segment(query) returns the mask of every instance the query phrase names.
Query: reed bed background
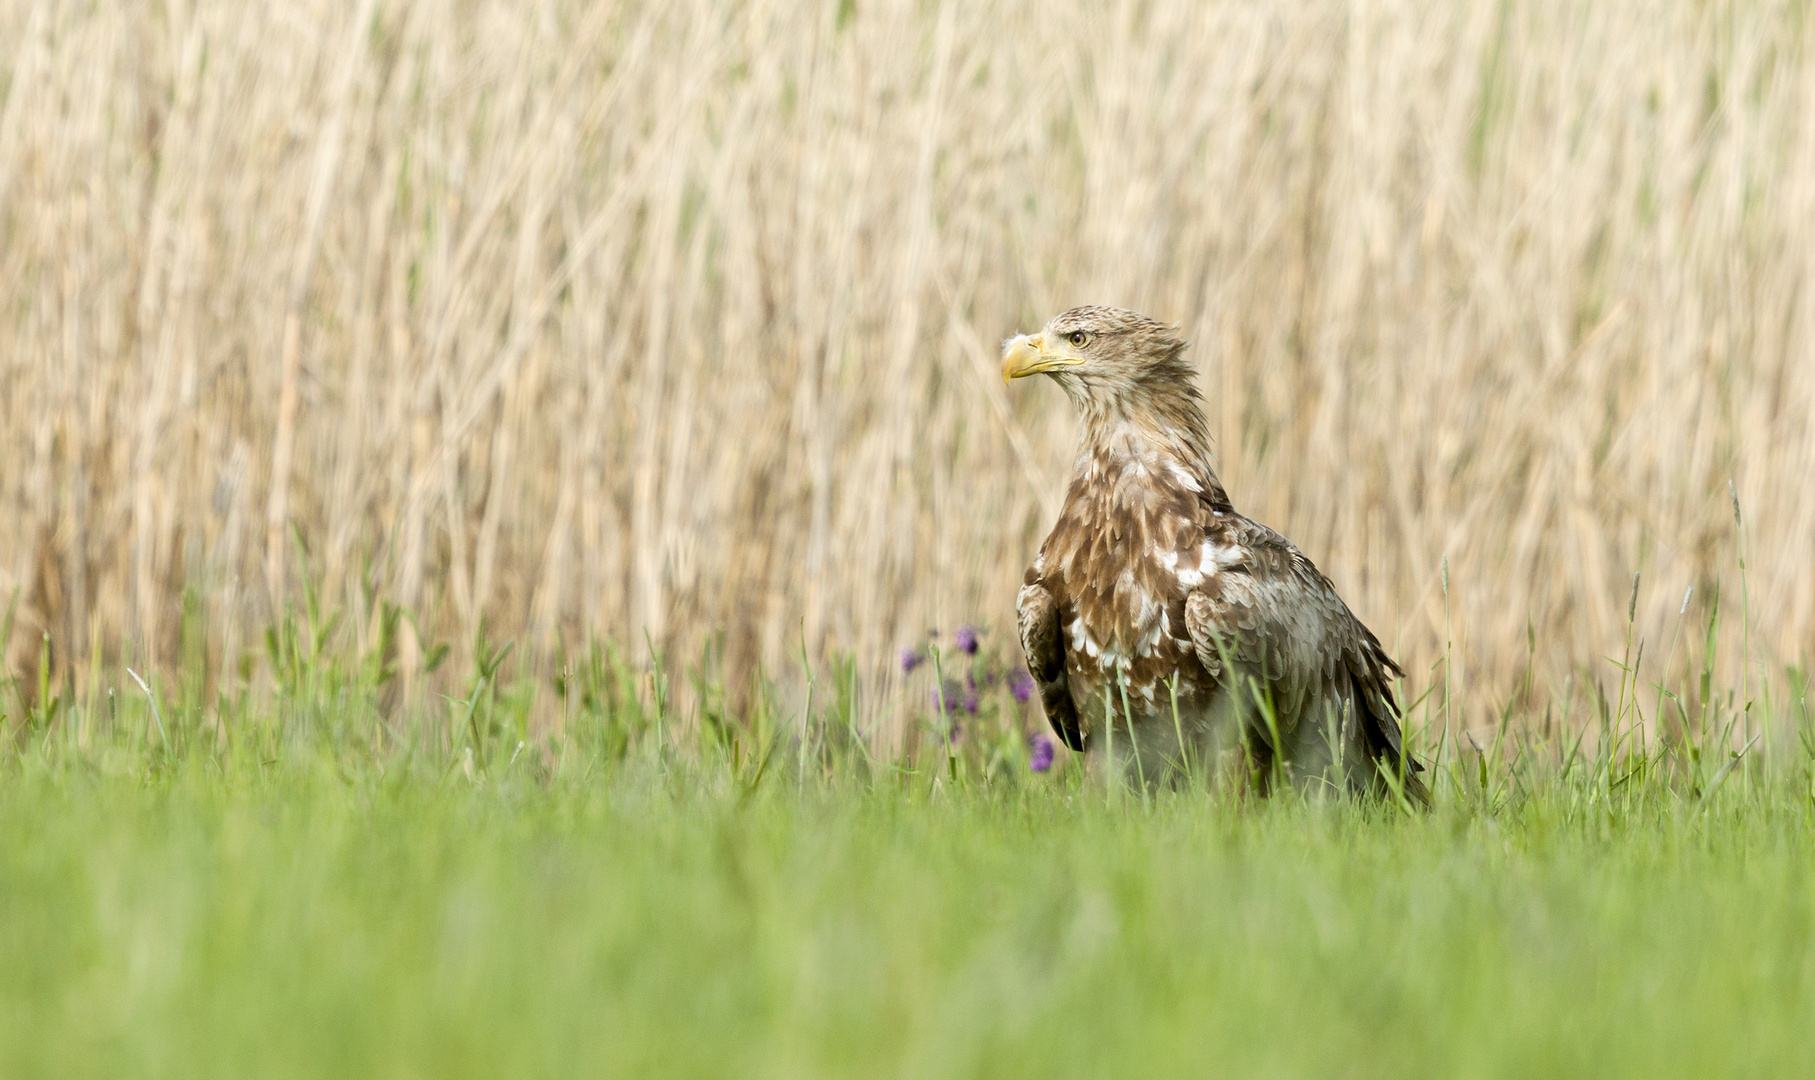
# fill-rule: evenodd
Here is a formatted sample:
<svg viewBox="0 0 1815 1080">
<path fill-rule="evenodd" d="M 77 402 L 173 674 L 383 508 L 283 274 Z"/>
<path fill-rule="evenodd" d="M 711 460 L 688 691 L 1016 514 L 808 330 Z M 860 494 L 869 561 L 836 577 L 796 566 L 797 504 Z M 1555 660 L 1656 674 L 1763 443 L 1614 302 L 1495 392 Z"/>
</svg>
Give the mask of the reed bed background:
<svg viewBox="0 0 1815 1080">
<path fill-rule="evenodd" d="M 1815 324 L 1815 79 L 1806 4 L 1690 3 L 819 3 L 94 3 L 0 0 L 0 592 L 15 603 L 8 663 L 67 684 L 115 663 L 164 667 L 195 648 L 218 681 L 259 680 L 262 633 L 310 587 L 335 611 L 346 649 L 369 649 L 391 604 L 405 613 L 395 664 L 415 688 L 434 643 L 515 639 L 513 662 L 546 674 L 589 637 L 684 657 L 710 650 L 732 688 L 799 658 L 853 657 L 874 709 L 899 699 L 893 655 L 932 627 L 978 621 L 1007 639 L 1015 586 L 1061 495 L 1076 427 L 1059 393 L 996 378 L 997 341 L 1077 302 L 1131 305 L 1185 327 L 1237 506 L 1295 537 L 1424 687 L 1441 658 L 1460 718 L 1483 723 L 1530 682 L 1530 704 L 1601 675 L 1624 637 L 1634 573 L 1650 678 L 1682 682 L 1714 645 L 1718 685 L 1738 683 L 1740 657 L 1774 671 L 1815 653 Z M 1720 593 L 1720 641 L 1700 634 Z"/>
</svg>

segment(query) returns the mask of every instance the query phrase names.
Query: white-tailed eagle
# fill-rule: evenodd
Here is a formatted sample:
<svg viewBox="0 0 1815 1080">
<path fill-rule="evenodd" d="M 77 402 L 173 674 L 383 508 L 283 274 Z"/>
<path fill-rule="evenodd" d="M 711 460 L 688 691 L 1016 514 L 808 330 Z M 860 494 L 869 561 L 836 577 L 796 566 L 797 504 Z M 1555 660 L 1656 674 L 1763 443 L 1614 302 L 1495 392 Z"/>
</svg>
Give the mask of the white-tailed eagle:
<svg viewBox="0 0 1815 1080">
<path fill-rule="evenodd" d="M 1237 513 L 1212 469 L 1208 428 L 1177 329 L 1123 308 L 1079 307 L 1055 316 L 1041 332 L 1005 342 L 1003 378 L 1048 374 L 1082 415 L 1083 438 L 1059 518 L 1026 573 L 1017 604 L 1020 637 L 1048 719 L 1066 746 L 1094 757 L 1112 754 L 1126 777 L 1152 784 L 1174 774 L 1188 756 L 1210 763 L 1241 746 L 1264 792 L 1277 772 L 1305 789 L 1326 785 L 1351 793 L 1403 794 L 1415 803 L 1429 800 L 1414 763 L 1403 751 L 1392 679 L 1401 673 L 1374 636 L 1349 610 L 1327 578 L 1283 536 Z"/>
</svg>

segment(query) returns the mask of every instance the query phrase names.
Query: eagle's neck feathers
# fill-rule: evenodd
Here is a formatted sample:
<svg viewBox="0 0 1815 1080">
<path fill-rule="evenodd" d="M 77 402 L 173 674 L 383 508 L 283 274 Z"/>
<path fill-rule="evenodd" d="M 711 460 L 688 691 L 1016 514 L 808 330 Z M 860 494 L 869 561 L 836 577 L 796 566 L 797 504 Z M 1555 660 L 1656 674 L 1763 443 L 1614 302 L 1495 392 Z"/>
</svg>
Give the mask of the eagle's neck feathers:
<svg viewBox="0 0 1815 1080">
<path fill-rule="evenodd" d="M 1214 509 L 1229 511 L 1229 500 L 1212 467 L 1211 439 L 1195 388 L 1187 384 L 1153 388 L 1136 384 L 1112 393 L 1092 393 L 1079 402 L 1084 429 L 1074 470 L 1074 487 L 1081 485 L 1112 496 L 1101 509 L 1134 503 L 1151 507 L 1157 494 L 1189 493 L 1189 502 L 1204 501 Z"/>
</svg>

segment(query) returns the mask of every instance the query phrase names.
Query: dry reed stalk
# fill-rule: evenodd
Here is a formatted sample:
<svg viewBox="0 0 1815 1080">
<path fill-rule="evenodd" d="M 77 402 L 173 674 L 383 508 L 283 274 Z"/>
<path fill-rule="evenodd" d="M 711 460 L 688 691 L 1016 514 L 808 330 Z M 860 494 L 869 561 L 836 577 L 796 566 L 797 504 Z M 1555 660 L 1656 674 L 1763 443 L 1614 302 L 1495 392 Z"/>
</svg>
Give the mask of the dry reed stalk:
<svg viewBox="0 0 1815 1080">
<path fill-rule="evenodd" d="M 322 238 L 322 229 L 337 177 L 353 82 L 364 60 L 366 35 L 375 7 L 375 0 L 363 0 L 348 23 L 329 97 L 327 115 L 320 134 L 309 182 L 300 240 L 296 245 L 284 310 L 279 395 L 267 507 L 266 576 L 273 611 L 283 612 L 286 602 L 285 553 L 288 545 L 289 497 L 297 409 L 299 405 L 302 325 L 311 279 Z"/>
<path fill-rule="evenodd" d="M 1049 386 L 1001 388 L 989 376 L 995 341 L 1077 301 L 1124 303 L 1185 324 L 1237 504 L 1297 538 L 1415 673 L 1443 655 L 1439 560 L 1450 559 L 1457 681 L 1477 722 L 1522 681 L 1527 621 L 1538 631 L 1539 685 L 1593 665 L 1622 633 L 1630 573 L 1645 571 L 1639 633 L 1667 640 L 1683 589 L 1735 584 L 1730 477 L 1747 511 L 1756 660 L 1792 664 L 1815 652 L 1815 505 L 1802 492 L 1815 468 L 1815 134 L 1810 35 L 1796 6 L 1656 3 L 1150 4 L 623 4 L 455 2 L 73 6 L 0 0 L 0 452 L 0 597 L 19 596 L 15 664 L 48 632 L 58 672 L 87 671 L 92 641 L 170 662 L 182 590 L 200 592 L 219 671 L 299 580 L 286 555 L 294 526 L 324 595 L 367 637 L 381 601 L 412 611 L 399 659 L 411 680 L 431 642 L 526 636 L 537 663 L 595 633 L 689 657 L 716 631 L 735 682 L 795 651 L 855 653 L 889 710 L 888 657 L 931 625 L 982 620 L 1006 644 L 1014 586 L 1065 481 L 1074 421 Z"/>
</svg>

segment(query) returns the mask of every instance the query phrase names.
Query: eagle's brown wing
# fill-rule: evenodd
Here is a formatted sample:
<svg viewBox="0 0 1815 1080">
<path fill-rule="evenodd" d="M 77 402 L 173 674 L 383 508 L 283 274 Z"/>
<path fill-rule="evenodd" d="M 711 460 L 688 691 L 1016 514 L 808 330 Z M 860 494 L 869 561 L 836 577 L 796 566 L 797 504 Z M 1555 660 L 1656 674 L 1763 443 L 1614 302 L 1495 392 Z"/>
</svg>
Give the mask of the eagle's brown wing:
<svg viewBox="0 0 1815 1080">
<path fill-rule="evenodd" d="M 1322 721 L 1316 712 L 1327 704 L 1352 702 L 1360 740 L 1369 757 L 1417 802 L 1429 799 L 1415 774 L 1421 767 L 1404 756 L 1392 679 L 1402 673 L 1369 630 L 1347 608 L 1328 579 L 1282 535 L 1231 514 L 1224 519 L 1222 535 L 1211 540 L 1218 548 L 1218 572 L 1206 575 L 1186 598 L 1186 623 L 1196 655 L 1208 672 L 1232 692 L 1262 699 L 1280 726 Z M 1264 707 L 1258 700 L 1242 700 L 1242 710 Z"/>
<path fill-rule="evenodd" d="M 1021 588 L 1017 600 L 1018 627 L 1029 671 L 1037 685 L 1045 714 L 1051 726 L 1068 748 L 1081 752 L 1084 744 L 1084 733 L 1068 684 L 1064 641 L 1057 603 L 1044 585 L 1031 580 Z"/>
</svg>

